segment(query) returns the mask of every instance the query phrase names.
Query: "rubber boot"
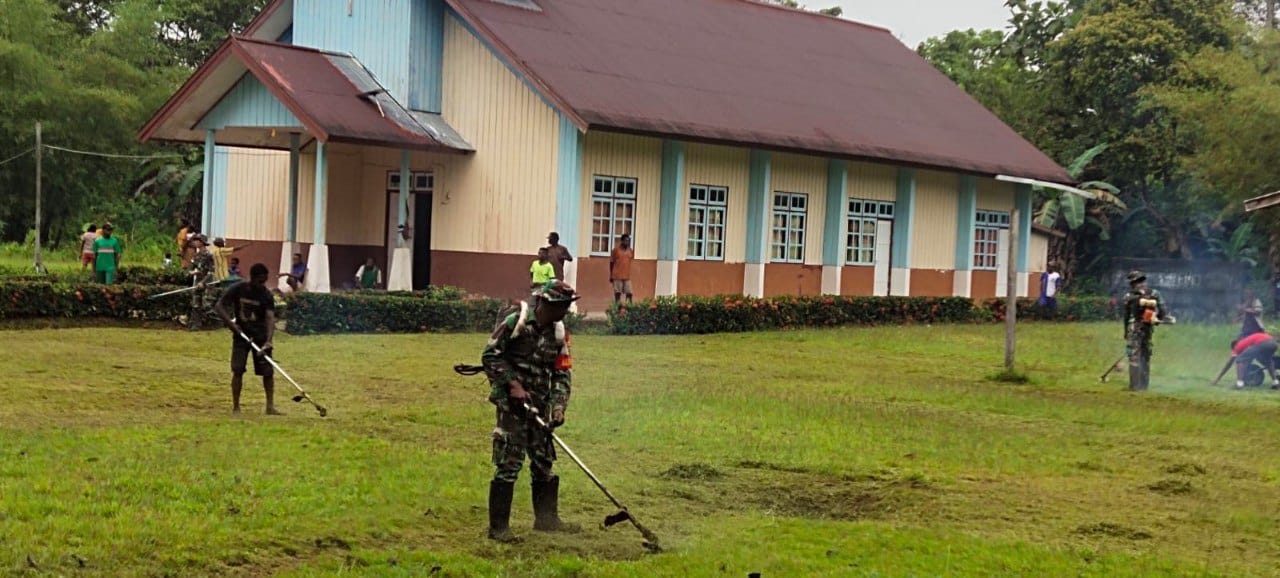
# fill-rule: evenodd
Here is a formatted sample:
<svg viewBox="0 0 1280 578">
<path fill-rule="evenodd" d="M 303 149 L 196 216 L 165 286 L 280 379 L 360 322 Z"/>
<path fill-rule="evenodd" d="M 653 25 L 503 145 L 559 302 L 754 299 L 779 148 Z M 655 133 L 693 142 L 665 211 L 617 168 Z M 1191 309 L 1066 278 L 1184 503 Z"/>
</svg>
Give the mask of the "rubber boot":
<svg viewBox="0 0 1280 578">
<path fill-rule="evenodd" d="M 510 531 L 509 525 L 511 506 L 513 498 L 514 482 L 508 482 L 493 480 L 490 485 L 489 500 L 489 524 L 488 537 L 493 540 L 505 543 L 516 543 L 521 540 Z"/>
<path fill-rule="evenodd" d="M 543 481 L 533 480 L 532 485 L 532 496 L 535 515 L 534 529 L 538 531 L 575 533 L 581 530 L 580 525 L 563 522 L 558 515 L 558 500 L 559 478 L 553 476 L 550 480 Z"/>
</svg>

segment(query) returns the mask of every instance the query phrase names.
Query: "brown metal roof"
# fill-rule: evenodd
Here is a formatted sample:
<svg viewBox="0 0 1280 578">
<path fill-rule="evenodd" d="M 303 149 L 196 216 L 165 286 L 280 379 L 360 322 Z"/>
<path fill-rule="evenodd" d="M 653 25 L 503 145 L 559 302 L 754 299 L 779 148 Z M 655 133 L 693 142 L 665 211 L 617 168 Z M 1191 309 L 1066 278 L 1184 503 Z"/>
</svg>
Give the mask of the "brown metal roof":
<svg viewBox="0 0 1280 578">
<path fill-rule="evenodd" d="M 580 126 L 941 168 L 990 175 L 1004 174 L 1058 182 L 1073 182 L 1065 170 L 1014 131 L 884 29 L 835 18 L 739 0 L 535 0 L 537 11 L 490 0 L 447 0 L 460 16 L 556 105 Z"/>
<path fill-rule="evenodd" d="M 350 55 L 233 36 L 196 73 L 152 119 L 139 135 L 142 140 L 156 139 L 203 143 L 203 134 L 197 122 L 218 103 L 209 96 L 225 94 L 244 71 L 254 76 L 301 121 L 312 136 L 322 141 L 402 148 L 467 152 L 472 148 L 440 119 L 416 117 L 392 98 L 363 65 Z M 287 147 L 287 137 L 282 132 L 270 137 L 232 128 L 219 135 L 218 144 L 249 146 Z M 236 139 L 248 139 L 252 142 L 240 142 Z"/>
</svg>

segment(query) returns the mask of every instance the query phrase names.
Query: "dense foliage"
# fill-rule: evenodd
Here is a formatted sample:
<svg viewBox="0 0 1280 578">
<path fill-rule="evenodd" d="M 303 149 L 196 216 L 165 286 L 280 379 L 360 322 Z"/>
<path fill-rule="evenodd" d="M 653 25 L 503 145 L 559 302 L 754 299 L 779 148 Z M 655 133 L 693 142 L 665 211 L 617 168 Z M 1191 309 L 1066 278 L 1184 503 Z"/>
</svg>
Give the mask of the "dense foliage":
<svg viewBox="0 0 1280 578">
<path fill-rule="evenodd" d="M 491 299 L 475 299 L 469 300 L 426 298 L 403 295 L 340 293 L 335 294 L 299 293 L 290 296 L 287 307 L 286 329 L 290 334 L 303 335 L 326 333 L 396 333 L 490 331 L 506 306 L 504 302 Z"/>
<path fill-rule="evenodd" d="M 67 318 L 108 318 L 126 320 L 165 321 L 177 322 L 190 312 L 190 301 L 186 299 L 147 299 L 153 295 L 179 287 L 169 286 L 125 284 L 107 286 L 87 284 L 55 283 L 44 281 L 16 281 L 0 280 L 0 319 Z"/>
</svg>

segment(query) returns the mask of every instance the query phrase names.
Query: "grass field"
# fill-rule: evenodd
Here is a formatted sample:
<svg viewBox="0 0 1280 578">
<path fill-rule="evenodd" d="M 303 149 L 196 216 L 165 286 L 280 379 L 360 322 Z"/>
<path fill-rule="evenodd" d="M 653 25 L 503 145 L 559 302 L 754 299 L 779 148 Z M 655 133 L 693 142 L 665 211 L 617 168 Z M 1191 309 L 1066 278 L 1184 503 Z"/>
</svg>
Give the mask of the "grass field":
<svg viewBox="0 0 1280 578">
<path fill-rule="evenodd" d="M 575 338 L 575 391 L 563 437 L 663 541 L 667 553 L 647 555 L 630 527 L 598 528 L 611 507 L 567 459 L 560 462 L 564 517 L 589 527 L 582 535 L 534 535 L 525 474 L 519 485 L 512 525 L 528 539 L 515 547 L 484 539 L 492 412 L 482 379 L 454 376 L 452 364 L 476 361 L 484 336 L 357 336 L 278 339 L 281 362 L 331 410 L 324 421 L 304 406 L 286 403 L 286 418 L 261 417 L 261 388 L 246 384 L 247 417 L 231 418 L 226 382 L 228 336 L 127 328 L 3 331 L 7 352 L 0 408 L 0 574 L 118 575 L 653 576 L 1101 576 L 1277 576 L 1280 564 L 1280 393 L 1208 388 L 1233 329 L 1181 326 L 1159 332 L 1152 393 L 1124 393 L 1123 379 L 1100 385 L 1096 377 L 1119 351 L 1119 326 L 1024 326 L 1021 359 L 1035 382 L 1017 387 L 986 380 L 1002 360 L 1002 329 L 995 326 L 911 327 L 670 338 Z"/>
</svg>

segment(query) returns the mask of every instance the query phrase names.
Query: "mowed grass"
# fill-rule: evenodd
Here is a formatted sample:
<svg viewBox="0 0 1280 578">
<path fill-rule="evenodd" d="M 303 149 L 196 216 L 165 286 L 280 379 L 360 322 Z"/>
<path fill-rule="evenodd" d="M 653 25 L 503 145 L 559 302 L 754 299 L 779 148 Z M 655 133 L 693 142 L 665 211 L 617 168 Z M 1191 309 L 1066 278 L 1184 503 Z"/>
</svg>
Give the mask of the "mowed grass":
<svg viewBox="0 0 1280 578">
<path fill-rule="evenodd" d="M 0 332 L 7 352 L 0 405 L 0 574 L 116 575 L 653 576 L 1077 576 L 1280 576 L 1280 393 L 1209 388 L 1235 328 L 1180 326 L 1159 331 L 1152 393 L 1127 394 L 1124 374 L 1103 385 L 1097 377 L 1120 352 L 1120 325 L 1041 325 L 1022 327 L 1020 360 L 1035 382 L 1021 387 L 988 381 L 1003 359 L 1001 326 L 896 327 L 713 336 L 631 338 L 575 337 L 575 390 L 563 437 L 639 518 L 660 534 L 667 552 L 647 555 L 633 529 L 598 527 L 612 508 L 566 457 L 560 460 L 564 517 L 588 526 L 580 535 L 533 534 L 526 472 L 518 486 L 513 524 L 527 539 L 518 546 L 495 545 L 484 538 L 492 415 L 484 379 L 455 376 L 452 364 L 477 362 L 484 335 L 279 337 L 279 360 L 331 410 L 327 420 L 290 401 L 287 383 L 278 384 L 288 417 L 261 417 L 262 391 L 254 380 L 245 386 L 246 417 L 231 418 L 227 380 L 228 334 L 104 328 Z"/>
</svg>

